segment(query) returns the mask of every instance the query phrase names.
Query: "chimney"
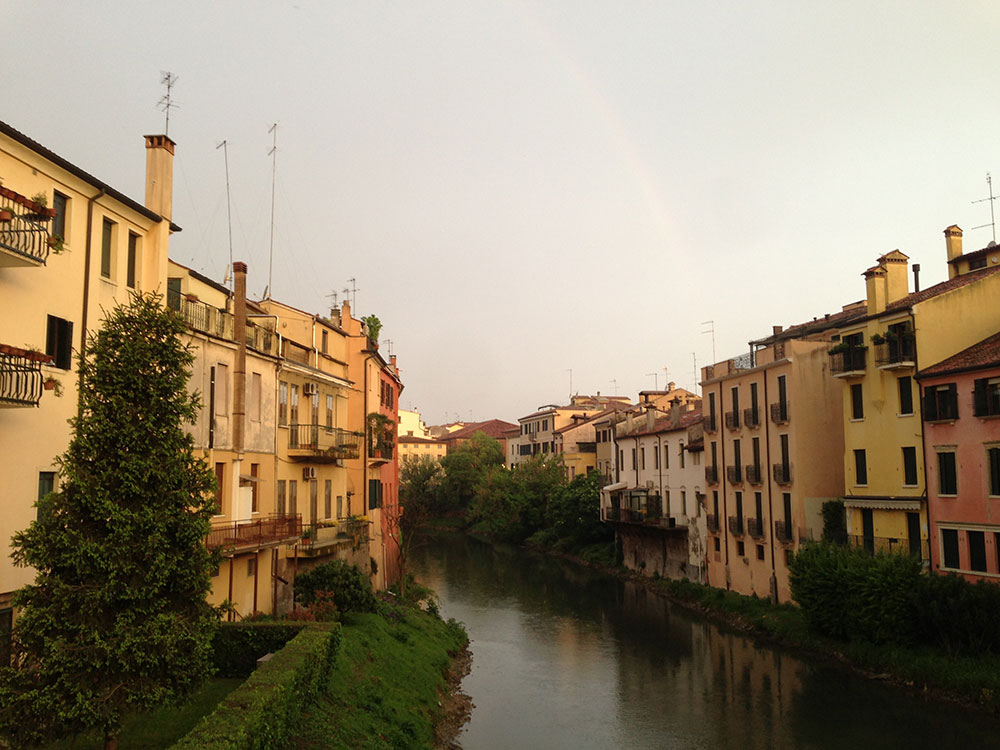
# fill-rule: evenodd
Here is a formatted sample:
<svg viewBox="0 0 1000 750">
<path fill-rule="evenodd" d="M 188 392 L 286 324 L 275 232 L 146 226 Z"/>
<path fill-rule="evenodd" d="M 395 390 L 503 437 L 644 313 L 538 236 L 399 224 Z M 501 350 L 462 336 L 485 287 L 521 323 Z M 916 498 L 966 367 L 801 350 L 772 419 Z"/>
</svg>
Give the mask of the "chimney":
<svg viewBox="0 0 1000 750">
<path fill-rule="evenodd" d="M 654 426 L 655 422 L 656 410 L 653 408 L 651 408 L 646 411 L 646 430 L 652 430 Z"/>
<path fill-rule="evenodd" d="M 866 280 L 867 309 L 869 316 L 883 312 L 886 306 L 886 295 L 885 280 L 886 272 L 884 266 L 875 266 L 866 270 L 863 275 Z"/>
<path fill-rule="evenodd" d="M 246 322 L 247 318 L 246 287 L 247 264 L 242 262 L 233 262 L 234 284 L 234 336 L 238 347 L 234 370 L 233 389 L 233 449 L 239 456 L 244 449 L 246 398 Z"/>
<path fill-rule="evenodd" d="M 885 269 L 886 299 L 886 304 L 890 304 L 904 298 L 908 295 L 908 257 L 897 249 L 879 258 L 879 266 Z"/>
<path fill-rule="evenodd" d="M 674 428 L 678 428 L 680 424 L 682 412 L 683 410 L 679 401 L 676 400 L 671 403 L 670 412 L 670 416 L 671 426 Z"/>
<path fill-rule="evenodd" d="M 920 268 L 920 264 L 914 263 L 912 267 L 914 278 L 914 291 L 915 293 L 920 291 L 919 276 Z"/>
<path fill-rule="evenodd" d="M 783 331 L 783 326 L 779 325 L 776 325 L 772 326 L 772 335 L 777 335 L 782 333 Z"/>
<path fill-rule="evenodd" d="M 669 392 L 674 390 L 676 385 L 677 384 L 673 381 L 669 381 L 667 385 L 667 391 Z"/>
<path fill-rule="evenodd" d="M 946 245 L 947 260 L 949 264 L 949 279 L 954 278 L 958 275 L 958 270 L 957 265 L 951 262 L 957 258 L 961 257 L 963 253 L 962 246 L 962 241 L 963 231 L 956 225 L 952 225 L 944 230 Z"/>
<path fill-rule="evenodd" d="M 172 219 L 172 192 L 173 164 L 175 143 L 167 135 L 144 135 L 147 152 L 145 203 L 146 207 L 169 221 Z"/>
</svg>

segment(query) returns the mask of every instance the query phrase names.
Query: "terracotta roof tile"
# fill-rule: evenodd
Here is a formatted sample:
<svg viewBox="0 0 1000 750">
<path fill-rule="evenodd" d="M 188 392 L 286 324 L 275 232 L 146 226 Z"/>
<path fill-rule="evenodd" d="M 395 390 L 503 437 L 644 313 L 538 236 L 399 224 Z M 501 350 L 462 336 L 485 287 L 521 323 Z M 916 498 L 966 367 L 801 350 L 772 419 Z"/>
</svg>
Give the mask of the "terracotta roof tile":
<svg viewBox="0 0 1000 750">
<path fill-rule="evenodd" d="M 916 377 L 921 378 L 963 371 L 981 369 L 1000 366 L 1000 331 L 979 342 L 936 364 L 921 370 Z"/>
<path fill-rule="evenodd" d="M 471 438 L 476 432 L 483 431 L 488 437 L 498 438 L 513 429 L 519 429 L 517 425 L 497 419 L 493 419 L 485 421 L 474 423 L 460 429 L 441 436 L 442 440 L 446 441 L 454 439 L 460 439 Z"/>
<path fill-rule="evenodd" d="M 886 306 L 886 312 L 902 309 L 977 281 L 1000 270 L 1000 265 L 988 268 L 977 269 L 911 294 Z"/>
</svg>

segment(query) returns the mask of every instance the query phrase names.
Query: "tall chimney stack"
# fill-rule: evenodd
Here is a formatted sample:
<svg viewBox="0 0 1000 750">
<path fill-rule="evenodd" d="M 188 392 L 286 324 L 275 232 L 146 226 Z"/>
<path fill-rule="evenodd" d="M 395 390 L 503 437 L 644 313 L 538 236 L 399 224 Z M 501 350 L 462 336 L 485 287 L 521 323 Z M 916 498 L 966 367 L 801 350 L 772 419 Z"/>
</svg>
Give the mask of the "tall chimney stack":
<svg viewBox="0 0 1000 750">
<path fill-rule="evenodd" d="M 175 142 L 165 135 L 144 135 L 147 152 L 145 203 L 146 207 L 169 221 L 172 219 L 172 193 L 173 165 Z"/>
<path fill-rule="evenodd" d="M 962 244 L 963 231 L 956 225 L 952 225 L 944 230 L 946 242 L 946 248 L 947 260 L 949 263 L 949 279 L 954 278 L 958 275 L 957 265 L 950 262 L 963 255 Z"/>
<path fill-rule="evenodd" d="M 243 262 L 233 262 L 234 284 L 234 336 L 238 347 L 234 371 L 233 404 L 233 449 L 239 456 L 244 450 L 246 399 L 246 329 L 247 319 L 246 286 L 247 265 Z"/>
<path fill-rule="evenodd" d="M 919 277 L 920 269 L 920 263 L 915 263 L 912 267 L 913 274 L 914 278 L 914 291 L 915 293 L 920 291 Z"/>
</svg>

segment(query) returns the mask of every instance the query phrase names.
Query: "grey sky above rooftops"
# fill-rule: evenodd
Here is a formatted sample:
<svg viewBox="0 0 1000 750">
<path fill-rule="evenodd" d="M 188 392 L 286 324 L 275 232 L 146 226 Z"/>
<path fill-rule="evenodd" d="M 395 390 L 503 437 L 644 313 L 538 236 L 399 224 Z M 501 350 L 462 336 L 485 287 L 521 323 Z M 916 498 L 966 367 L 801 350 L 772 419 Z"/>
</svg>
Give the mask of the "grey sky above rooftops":
<svg viewBox="0 0 1000 750">
<path fill-rule="evenodd" d="M 162 132 L 160 72 L 178 75 L 169 135 L 177 142 L 173 220 L 185 230 L 172 238 L 171 257 L 221 281 L 228 261 L 223 138 L 229 142 L 235 259 L 249 263 L 251 293 L 260 297 L 267 282 L 271 178 L 269 125 L 278 122 L 273 297 L 321 314 L 355 277 L 358 313 L 379 315 L 406 383 L 400 406 L 420 408 L 427 422 L 497 418 L 513 421 L 542 404 L 567 401 L 570 385 L 580 393 L 635 394 L 670 380 L 694 390 L 693 353 L 699 366 L 712 360 L 712 342 L 701 321 L 714 320 L 716 359 L 739 355 L 776 325 L 797 324 L 864 297 L 863 270 L 895 247 L 922 265 L 922 287 L 947 279 L 942 229 L 955 222 L 965 229 L 966 251 L 990 241 L 988 204 L 971 202 L 986 195 L 985 172 L 1000 169 L 996 53 L 1000 24 L 996 2 L 544 2 L 201 2 L 3 3 L 0 30 L 0 118 L 125 194 L 143 200 L 143 134 Z"/>
</svg>

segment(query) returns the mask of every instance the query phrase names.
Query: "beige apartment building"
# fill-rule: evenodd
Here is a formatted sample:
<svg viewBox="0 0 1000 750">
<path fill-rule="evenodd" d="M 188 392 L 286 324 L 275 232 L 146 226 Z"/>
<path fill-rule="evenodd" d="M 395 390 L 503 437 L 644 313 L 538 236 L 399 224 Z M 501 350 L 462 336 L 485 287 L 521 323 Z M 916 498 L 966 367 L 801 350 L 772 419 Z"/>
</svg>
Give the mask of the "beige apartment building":
<svg viewBox="0 0 1000 750">
<path fill-rule="evenodd" d="M 0 384 L 0 495 L 5 501 L 0 519 L 0 630 L 8 630 L 12 621 L 11 592 L 33 580 L 34 571 L 13 566 L 9 557 L 11 536 L 35 519 L 35 501 L 58 486 L 56 459 L 68 446 L 70 433 L 67 421 L 76 413 L 78 376 L 75 359 L 88 336 L 99 328 L 104 312 L 126 301 L 131 291 L 164 293 L 170 232 L 180 230 L 170 222 L 174 142 L 165 136 L 145 136 L 146 193 L 144 202 L 138 202 L 7 124 L 0 121 Z M 133 156 L 139 160 L 139 142 Z"/>
<path fill-rule="evenodd" d="M 628 405 L 629 401 L 627 397 L 606 397 L 598 393 L 597 396 L 587 396 L 573 395 L 569 404 L 561 406 L 553 404 L 542 406 L 533 413 L 519 419 L 520 431 L 516 438 L 508 443 L 508 452 L 513 459 L 511 463 L 515 465 L 535 455 L 555 452 L 555 435 L 558 430 L 573 423 L 574 418 L 589 417 L 608 409 L 612 404 Z"/>
</svg>

